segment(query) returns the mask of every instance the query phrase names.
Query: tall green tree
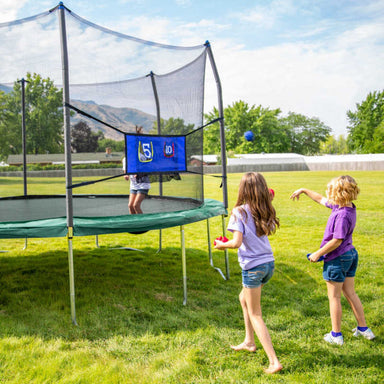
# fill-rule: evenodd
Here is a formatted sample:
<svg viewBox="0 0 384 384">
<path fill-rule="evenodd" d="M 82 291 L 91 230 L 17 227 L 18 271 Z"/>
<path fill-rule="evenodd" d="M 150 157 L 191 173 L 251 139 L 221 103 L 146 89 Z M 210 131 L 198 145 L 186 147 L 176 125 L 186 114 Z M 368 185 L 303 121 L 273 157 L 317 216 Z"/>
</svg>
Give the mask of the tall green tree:
<svg viewBox="0 0 384 384">
<path fill-rule="evenodd" d="M 161 135 L 183 135 L 189 133 L 194 129 L 194 125 L 192 124 L 185 124 L 184 120 L 180 118 L 174 118 L 172 117 L 167 120 L 161 119 L 160 120 Z M 155 121 L 152 130 L 149 132 L 152 134 L 157 134 L 158 132 L 157 125 L 157 121 Z"/>
<path fill-rule="evenodd" d="M 373 136 L 372 143 L 370 148 L 370 152 L 373 153 L 384 153 L 384 119 L 375 129 Z"/>
<path fill-rule="evenodd" d="M 103 136 L 100 136 L 98 143 L 97 152 L 105 152 L 107 147 L 112 148 L 110 149 L 114 152 L 124 152 L 125 146 L 125 141 L 123 140 L 118 141 L 111 139 L 103 138 Z"/>
<path fill-rule="evenodd" d="M 6 160 L 10 154 L 17 154 L 21 152 L 22 145 L 21 132 L 21 118 L 19 114 L 15 114 L 13 111 L 17 109 L 16 100 L 3 92 L 0 92 L 0 156 L 1 160 Z"/>
<path fill-rule="evenodd" d="M 104 136 L 102 132 L 100 132 L 97 134 L 92 132 L 91 129 L 86 122 L 80 121 L 73 126 L 71 132 L 72 139 L 71 141 L 72 149 L 78 153 L 87 152 L 96 152 L 98 147 L 98 140 Z"/>
<path fill-rule="evenodd" d="M 286 152 L 288 147 L 288 139 L 285 130 L 281 125 L 279 121 L 279 114 L 281 113 L 280 109 L 274 109 L 272 110 L 259 106 L 250 108 L 250 117 L 252 122 L 250 129 L 254 134 L 254 141 L 249 141 L 245 140 L 243 132 L 242 144 L 236 148 L 236 151 L 240 153 L 273 153 Z"/>
<path fill-rule="evenodd" d="M 317 118 L 310 118 L 296 113 L 290 112 L 287 117 L 280 117 L 281 109 L 274 109 L 264 108 L 260 105 L 251 107 L 243 101 L 238 101 L 229 106 L 224 109 L 224 119 L 226 139 L 226 150 L 240 154 L 245 153 L 272 153 L 293 152 L 308 155 L 315 154 L 320 151 L 320 144 L 326 140 L 332 130 L 328 127 Z M 204 137 L 204 153 L 219 153 L 220 147 L 219 122 L 205 128 Z M 205 115 L 205 120 L 209 121 L 218 117 L 218 113 L 217 109 L 213 109 L 213 111 Z M 244 133 L 249 130 L 254 133 L 254 139 L 250 141 L 245 140 Z"/>
<path fill-rule="evenodd" d="M 6 109 L 7 99 L 5 93 L 2 91 L 0 91 L 0 161 L 5 160 L 6 160 L 8 156 L 11 152 L 10 145 L 9 136 L 8 132 L 6 128 Z"/>
<path fill-rule="evenodd" d="M 260 106 L 250 106 L 245 102 L 240 100 L 225 108 L 224 111 L 224 120 L 226 140 L 226 147 L 227 151 L 233 151 L 237 153 L 284 152 L 288 146 L 288 141 L 284 127 L 281 127 L 278 117 L 280 113 L 280 109 L 271 110 Z M 205 153 L 220 153 L 220 135 L 219 122 L 205 128 L 204 135 L 204 149 Z M 209 121 L 218 117 L 218 113 L 217 109 L 213 109 L 213 111 L 205 115 L 205 120 Z M 251 141 L 247 141 L 244 136 L 245 132 L 249 130 L 253 132 L 255 138 Z"/>
<path fill-rule="evenodd" d="M 49 78 L 43 79 L 40 75 L 28 73 L 26 77 L 25 96 L 26 145 L 27 153 L 37 154 L 48 153 L 58 153 L 63 152 L 63 124 L 62 101 L 62 91 L 56 88 L 53 82 Z M 22 143 L 21 112 L 22 108 L 21 93 L 21 83 L 16 80 L 12 91 L 8 94 L 0 96 L 0 103 L 2 107 L 0 109 L 0 134 L 4 135 L 4 139 L 0 141 L 0 153 L 8 155 L 12 153 L 18 154 L 22 152 Z"/>
<path fill-rule="evenodd" d="M 347 140 L 343 137 L 345 136 L 341 135 L 337 138 L 333 135 L 332 135 L 328 137 L 326 141 L 322 142 L 320 146 L 320 153 L 323 154 L 345 154 L 349 153 L 348 149 Z"/>
<path fill-rule="evenodd" d="M 356 104 L 356 111 L 347 111 L 347 116 L 349 124 L 347 128 L 349 132 L 348 139 L 348 144 L 351 150 L 357 153 L 372 153 L 383 152 L 383 148 L 384 146 L 382 129 L 383 131 L 384 113 L 384 90 L 380 92 L 376 91 L 369 93 L 364 101 Z"/>
<path fill-rule="evenodd" d="M 215 123 L 211 124 L 204 128 L 204 144 L 203 146 L 204 150 L 204 154 L 216 154 L 220 153 L 221 144 L 220 139 L 220 126 L 219 121 Z M 205 121 L 207 123 L 216 119 L 220 116 L 217 108 L 213 108 L 212 111 L 204 115 Z"/>
<path fill-rule="evenodd" d="M 280 120 L 286 130 L 286 132 L 289 137 L 290 145 L 290 149 L 288 152 L 296 153 L 306 155 L 313 155 L 320 152 L 320 146 L 322 142 L 326 141 L 331 132 L 331 128 L 327 126 L 317 118 L 315 117 L 310 118 L 306 116 L 292 112 L 289 112 L 288 116 L 283 118 Z"/>
</svg>

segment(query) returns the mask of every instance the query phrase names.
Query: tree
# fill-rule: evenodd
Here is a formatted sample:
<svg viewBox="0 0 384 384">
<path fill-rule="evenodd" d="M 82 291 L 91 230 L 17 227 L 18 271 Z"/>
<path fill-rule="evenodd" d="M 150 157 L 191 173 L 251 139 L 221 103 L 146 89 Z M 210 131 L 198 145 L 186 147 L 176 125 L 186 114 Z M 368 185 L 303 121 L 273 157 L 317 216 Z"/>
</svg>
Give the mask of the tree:
<svg viewBox="0 0 384 384">
<path fill-rule="evenodd" d="M 317 118 L 310 118 L 296 113 L 290 112 L 287 117 L 280 118 L 281 109 L 275 109 L 263 108 L 262 105 L 249 107 L 248 104 L 242 101 L 238 101 L 229 106 L 224 109 L 224 119 L 226 139 L 226 150 L 237 153 L 272 153 L 293 152 L 308 155 L 318 153 L 320 149 L 320 144 L 327 139 L 331 130 Z M 214 124 L 205 128 L 204 135 L 204 149 L 205 153 L 219 153 L 220 149 L 219 123 Z M 205 115 L 205 119 L 209 121 L 218 117 L 218 112 L 216 108 L 210 113 Z M 255 135 L 253 141 L 247 141 L 244 137 L 244 133 L 249 130 Z"/>
<path fill-rule="evenodd" d="M 320 148 L 320 153 L 323 154 L 347 154 L 348 152 L 348 147 L 347 142 L 343 135 L 341 135 L 337 138 L 336 139 L 334 135 L 330 135 L 326 141 L 321 143 Z"/>
<path fill-rule="evenodd" d="M 107 148 L 111 148 L 112 152 L 124 152 L 125 148 L 125 141 L 123 140 L 117 141 L 110 139 L 104 138 L 100 135 L 99 139 L 98 141 L 97 152 L 105 152 Z M 99 135 L 102 132 L 100 131 L 99 131 Z"/>
<path fill-rule="evenodd" d="M 13 137 L 15 132 L 7 129 L 8 125 L 8 121 L 9 115 L 7 112 L 7 108 L 8 100 L 7 95 L 2 91 L 0 91 L 0 160 L 6 160 L 7 158 L 13 151 L 12 143 L 15 143 L 17 140 Z"/>
<path fill-rule="evenodd" d="M 220 122 L 215 123 L 211 124 L 204 128 L 204 143 L 203 148 L 204 154 L 216 154 L 220 153 L 221 144 L 220 139 Z M 219 113 L 216 107 L 212 111 L 204 115 L 205 121 L 207 123 L 216 119 L 219 117 Z"/>
<path fill-rule="evenodd" d="M 28 73 L 26 77 L 25 98 L 26 143 L 26 149 L 27 153 L 40 154 L 49 152 L 52 153 L 58 153 L 63 152 L 63 124 L 62 101 L 62 91 L 57 89 L 49 78 L 43 80 L 40 75 Z M 2 138 L 0 141 L 0 150 L 3 155 L 9 155 L 11 152 L 17 154 L 22 152 L 21 115 L 22 106 L 21 99 L 21 84 L 16 80 L 12 91 L 8 94 L 2 94 L 0 97 L 0 103 L 2 106 L 0 109 L 0 131 Z"/>
<path fill-rule="evenodd" d="M 244 140 L 244 133 L 242 134 L 243 142 L 236 150 L 240 153 L 273 153 L 286 152 L 289 146 L 289 143 L 285 128 L 280 123 L 279 119 L 280 109 L 275 109 L 271 110 L 268 108 L 264 108 L 261 106 L 255 107 L 253 106 L 250 110 L 250 117 L 252 121 L 251 130 L 254 134 L 254 140 L 251 142 Z"/>
<path fill-rule="evenodd" d="M 371 147 L 371 153 L 384 153 L 384 119 L 376 128 L 374 132 Z"/>
<path fill-rule="evenodd" d="M 380 92 L 375 91 L 368 94 L 365 100 L 361 103 L 356 103 L 356 111 L 353 112 L 349 110 L 346 114 L 350 125 L 346 128 L 349 130 L 348 140 L 348 144 L 351 150 L 357 153 L 368 153 L 383 152 L 383 132 L 382 134 L 384 118 L 384 90 Z"/>
<path fill-rule="evenodd" d="M 284 128 L 279 122 L 278 115 L 281 113 L 279 109 L 270 110 L 261 106 L 255 107 L 256 106 L 249 107 L 249 105 L 243 101 L 238 101 L 229 106 L 224 109 L 224 120 L 226 140 L 226 147 L 227 151 L 233 151 L 237 153 L 284 152 L 288 146 L 288 139 Z M 205 153 L 220 153 L 220 135 L 219 122 L 205 128 L 204 133 L 204 149 Z M 218 112 L 216 108 L 210 113 L 205 115 L 206 122 L 212 120 L 218 117 Z M 249 130 L 253 131 L 254 139 L 250 141 L 245 140 L 244 133 Z"/>
<path fill-rule="evenodd" d="M 184 135 L 191 132 L 194 128 L 194 124 L 185 124 L 184 120 L 180 118 L 174 118 L 172 117 L 167 120 L 160 119 L 160 127 L 161 135 Z M 150 133 L 153 134 L 157 134 L 158 132 L 157 125 L 157 121 L 155 121 L 152 129 Z"/>
<path fill-rule="evenodd" d="M 290 152 L 306 155 L 313 155 L 319 153 L 320 149 L 320 144 L 326 140 L 331 132 L 331 128 L 327 126 L 317 118 L 315 117 L 310 118 L 300 114 L 289 112 L 288 116 L 281 119 L 281 122 L 285 127 L 290 136 Z"/>
<path fill-rule="evenodd" d="M 82 120 L 73 126 L 71 133 L 71 142 L 72 148 L 75 152 L 79 153 L 84 152 L 96 152 L 98 145 L 98 141 L 101 133 L 97 134 L 93 133 L 87 123 Z"/>
</svg>

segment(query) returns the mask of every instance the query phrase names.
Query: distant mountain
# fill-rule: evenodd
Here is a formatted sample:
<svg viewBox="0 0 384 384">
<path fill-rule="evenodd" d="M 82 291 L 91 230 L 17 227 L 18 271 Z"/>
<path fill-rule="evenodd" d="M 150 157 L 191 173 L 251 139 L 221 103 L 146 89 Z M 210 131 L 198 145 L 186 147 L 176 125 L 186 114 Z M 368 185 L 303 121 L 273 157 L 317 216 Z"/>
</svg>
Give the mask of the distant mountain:
<svg viewBox="0 0 384 384">
<path fill-rule="evenodd" d="M 124 132 L 135 132 L 135 125 L 143 126 L 143 132 L 148 133 L 153 127 L 153 125 L 156 120 L 156 116 L 148 114 L 136 109 L 128 108 L 118 108 L 105 105 L 99 105 L 92 101 L 87 101 L 73 100 L 72 103 L 75 107 L 100 120 Z M 92 119 L 86 117 L 76 112 L 71 118 L 71 126 L 82 120 L 86 122 L 93 132 L 103 131 L 105 137 L 114 140 L 123 140 L 124 136 L 120 133 Z"/>
<path fill-rule="evenodd" d="M 6 86 L 2 84 L 0 84 L 0 91 L 2 91 L 6 93 L 10 93 L 13 89 L 13 87 Z"/>
</svg>

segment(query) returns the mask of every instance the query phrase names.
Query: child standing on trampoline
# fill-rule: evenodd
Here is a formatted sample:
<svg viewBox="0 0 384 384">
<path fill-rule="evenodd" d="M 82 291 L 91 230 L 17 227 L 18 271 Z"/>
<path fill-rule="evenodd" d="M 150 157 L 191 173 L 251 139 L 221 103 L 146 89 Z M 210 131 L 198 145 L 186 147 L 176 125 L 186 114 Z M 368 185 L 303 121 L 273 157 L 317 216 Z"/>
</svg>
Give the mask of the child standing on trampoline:
<svg viewBox="0 0 384 384">
<path fill-rule="evenodd" d="M 124 178 L 130 181 L 130 190 L 128 206 L 130 214 L 142 214 L 143 212 L 141 208 L 141 204 L 142 202 L 148 194 L 150 187 L 150 180 L 148 175 L 139 175 L 133 174 L 135 175 L 125 175 Z M 135 126 L 136 134 L 142 134 L 142 126 Z M 125 173 L 125 157 L 123 160 L 123 169 Z"/>
<path fill-rule="evenodd" d="M 130 192 L 128 206 L 130 214 L 142 214 L 143 212 L 141 208 L 141 204 L 142 202 L 148 194 L 150 187 L 149 176 L 145 175 L 146 176 L 134 175 L 124 175 L 125 179 L 130 181 Z"/>
<path fill-rule="evenodd" d="M 279 221 L 271 202 L 272 198 L 265 179 L 260 173 L 250 172 L 243 176 L 240 183 L 237 201 L 231 215 L 227 229 L 233 233 L 233 239 L 226 242 L 216 240 L 215 248 L 221 250 L 227 248 L 238 249 L 238 258 L 242 271 L 242 281 L 243 287 L 239 297 L 245 324 L 245 340 L 237 346 L 231 346 L 235 351 L 244 350 L 254 353 L 256 349 L 254 333 L 255 332 L 269 359 L 269 367 L 265 369 L 266 373 L 272 374 L 281 370 L 282 366 L 277 357 L 267 328 L 262 318 L 261 303 L 261 292 L 263 285 L 267 283 L 274 273 L 274 256 L 267 236 L 273 234 L 279 225 Z"/>
<path fill-rule="evenodd" d="M 329 181 L 327 188 L 327 199 L 316 192 L 303 188 L 297 190 L 291 195 L 291 199 L 298 200 L 300 195 L 304 193 L 314 201 L 323 205 L 332 210 L 327 223 L 323 239 L 320 248 L 308 257 L 311 262 L 318 261 L 320 257 L 324 255 L 323 277 L 326 282 L 329 301 L 332 331 L 324 336 L 324 340 L 328 343 L 342 345 L 344 342 L 341 330 L 342 309 L 341 304 L 341 292 L 345 296 L 352 309 L 357 322 L 357 328 L 352 330 L 355 337 L 361 336 L 370 340 L 375 337 L 371 329 L 367 327 L 363 307 L 354 287 L 354 278 L 358 263 L 358 254 L 352 243 L 352 236 L 356 221 L 356 206 L 351 202 L 357 199 L 359 188 L 355 180 L 350 176 L 341 176 Z"/>
</svg>

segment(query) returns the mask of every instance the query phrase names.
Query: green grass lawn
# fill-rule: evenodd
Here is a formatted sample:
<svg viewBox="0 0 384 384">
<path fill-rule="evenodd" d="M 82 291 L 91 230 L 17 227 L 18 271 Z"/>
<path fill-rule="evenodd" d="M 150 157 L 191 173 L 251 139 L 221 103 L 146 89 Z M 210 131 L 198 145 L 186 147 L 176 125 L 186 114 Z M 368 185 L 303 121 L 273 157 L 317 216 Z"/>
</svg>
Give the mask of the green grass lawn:
<svg viewBox="0 0 384 384">
<path fill-rule="evenodd" d="M 341 172 L 284 172 L 263 174 L 276 193 L 274 202 L 282 228 L 270 238 L 276 259 L 276 270 L 273 278 L 263 289 L 262 305 L 264 319 L 270 331 L 276 352 L 285 368 L 281 373 L 271 377 L 262 373 L 269 361 L 259 344 L 255 354 L 231 351 L 229 344 L 243 341 L 244 333 L 242 315 L 238 297 L 241 287 L 241 276 L 235 251 L 229 252 L 231 278 L 227 282 L 209 265 L 205 221 L 185 226 L 187 251 L 188 305 L 182 306 L 183 296 L 179 227 L 163 230 L 163 250 L 158 255 L 158 231 L 139 235 L 120 234 L 99 236 L 99 248 L 95 247 L 95 237 L 74 238 L 75 283 L 78 327 L 71 324 L 70 313 L 67 250 L 66 238 L 30 239 L 25 251 L 23 239 L 10 240 L 0 239 L 0 250 L 9 250 L 0 254 L 0 383 L 304 383 L 384 383 L 384 356 L 383 352 L 384 318 L 383 307 L 384 285 L 384 172 L 349 172 L 358 182 L 362 192 L 357 200 L 358 222 L 354 236 L 354 242 L 361 258 L 356 280 L 356 289 L 363 303 L 368 324 L 378 337 L 373 341 L 354 339 L 351 331 L 356 325 L 352 312 L 343 298 L 343 330 L 345 343 L 342 347 L 328 345 L 321 339 L 330 328 L 326 287 L 321 274 L 322 263 L 310 264 L 304 255 L 317 249 L 330 211 L 314 203 L 304 195 L 299 202 L 289 201 L 292 190 L 305 186 L 324 194 L 327 182 Z M 63 179 L 30 179 L 29 193 L 63 193 Z M 126 192 L 126 183 L 119 179 L 82 188 L 81 193 Z M 23 194 L 20 180 L 0 178 L 0 195 Z M 221 199 L 220 179 L 206 177 L 206 197 Z M 241 174 L 230 174 L 228 182 L 230 208 L 234 204 Z M 212 238 L 221 234 L 221 218 L 210 219 Z M 223 253 L 215 251 L 213 257 L 216 265 L 224 269 Z M 144 251 L 140 252 L 110 249 L 119 246 L 130 246 Z"/>
</svg>

